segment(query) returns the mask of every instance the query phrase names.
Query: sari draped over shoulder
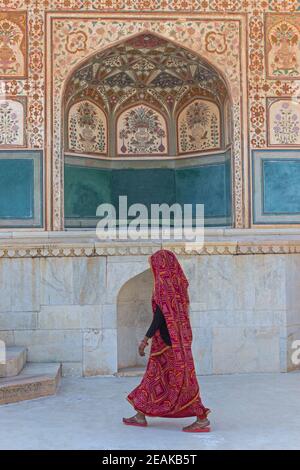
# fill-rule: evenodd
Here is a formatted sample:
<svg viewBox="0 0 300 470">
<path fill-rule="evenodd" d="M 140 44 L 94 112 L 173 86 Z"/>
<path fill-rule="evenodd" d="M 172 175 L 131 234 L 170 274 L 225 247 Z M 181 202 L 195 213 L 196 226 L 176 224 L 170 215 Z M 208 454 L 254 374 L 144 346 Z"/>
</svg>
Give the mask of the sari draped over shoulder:
<svg viewBox="0 0 300 470">
<path fill-rule="evenodd" d="M 171 340 L 172 346 L 166 345 L 162 339 L 158 329 L 152 339 L 150 356 L 144 376 L 139 386 L 134 389 L 127 397 L 129 402 L 133 405 L 135 409 L 149 416 L 166 417 L 183 417 L 196 416 L 202 419 L 206 418 L 210 410 L 204 407 L 201 401 L 198 382 L 196 376 L 191 348 L 192 342 L 192 331 L 189 319 L 189 308 L 188 281 L 175 255 L 167 250 L 160 250 L 151 256 L 150 262 L 154 277 L 154 289 L 152 299 L 152 307 L 154 313 L 158 304 L 165 318 Z"/>
</svg>

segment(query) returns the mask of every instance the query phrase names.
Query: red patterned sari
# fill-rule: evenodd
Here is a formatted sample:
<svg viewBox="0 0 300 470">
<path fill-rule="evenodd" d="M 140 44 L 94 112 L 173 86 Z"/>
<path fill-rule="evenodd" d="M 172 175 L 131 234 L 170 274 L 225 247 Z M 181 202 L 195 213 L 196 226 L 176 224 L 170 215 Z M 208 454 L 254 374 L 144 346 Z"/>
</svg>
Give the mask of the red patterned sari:
<svg viewBox="0 0 300 470">
<path fill-rule="evenodd" d="M 151 256 L 150 262 L 154 277 L 154 290 L 152 300 L 153 313 L 158 304 L 165 318 L 171 340 L 172 346 L 167 346 L 162 339 L 158 330 L 153 337 L 149 359 L 145 374 L 139 386 L 134 389 L 128 396 L 128 400 L 136 410 L 141 412 L 148 416 L 163 417 L 187 417 L 196 416 L 201 419 L 205 419 L 210 410 L 204 407 L 200 398 L 199 387 L 196 376 L 191 348 L 192 340 L 192 332 L 190 324 L 188 311 L 189 305 L 188 282 L 180 265 L 174 254 L 167 250 L 160 250 Z"/>
</svg>

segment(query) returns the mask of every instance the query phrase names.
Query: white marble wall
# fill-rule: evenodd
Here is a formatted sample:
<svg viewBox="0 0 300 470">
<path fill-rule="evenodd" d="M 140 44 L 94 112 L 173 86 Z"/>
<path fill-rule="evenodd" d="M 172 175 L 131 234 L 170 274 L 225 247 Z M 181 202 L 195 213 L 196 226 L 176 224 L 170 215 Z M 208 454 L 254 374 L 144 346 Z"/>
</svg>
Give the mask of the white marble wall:
<svg viewBox="0 0 300 470">
<path fill-rule="evenodd" d="M 151 319 L 150 301 L 152 285 L 147 256 L 141 255 L 118 256 L 0 259 L 0 337 L 10 345 L 28 346 L 28 360 L 36 362 L 62 362 L 65 375 L 85 375 L 112 374 L 122 367 L 141 363 L 136 353 L 138 341 L 144 334 Z M 292 341 L 300 338 L 300 254 L 243 255 L 180 256 L 182 263 L 190 282 L 191 316 L 194 337 L 193 348 L 197 372 L 203 374 L 285 371 L 298 367 L 291 363 Z"/>
<path fill-rule="evenodd" d="M 117 301 L 118 348 L 118 369 L 129 367 L 140 366 L 146 366 L 147 357 L 140 357 L 136 348 L 140 341 L 145 335 L 151 323 L 153 317 L 151 304 L 151 300 L 153 285 L 153 278 L 151 270 L 149 269 L 134 277 L 123 286 L 119 293 Z"/>
<path fill-rule="evenodd" d="M 199 257 L 193 261 L 194 267 L 190 264 L 187 272 L 197 272 L 195 276 L 191 277 L 191 317 L 194 330 L 194 349 L 196 366 L 198 373 L 213 374 L 248 372 L 266 372 L 286 370 L 286 357 L 281 357 L 281 341 L 286 323 L 286 261 L 284 255 L 250 255 L 248 256 L 221 256 Z"/>
<path fill-rule="evenodd" d="M 289 371 L 294 370 L 300 367 L 292 363 L 291 359 L 293 350 L 292 347 L 294 341 L 300 340 L 300 275 L 299 277 L 300 269 L 300 255 L 296 256 L 290 256 L 287 261 L 287 276 L 286 280 L 287 298 L 287 309 L 285 330 L 284 345 L 287 351 L 287 368 Z"/>
</svg>

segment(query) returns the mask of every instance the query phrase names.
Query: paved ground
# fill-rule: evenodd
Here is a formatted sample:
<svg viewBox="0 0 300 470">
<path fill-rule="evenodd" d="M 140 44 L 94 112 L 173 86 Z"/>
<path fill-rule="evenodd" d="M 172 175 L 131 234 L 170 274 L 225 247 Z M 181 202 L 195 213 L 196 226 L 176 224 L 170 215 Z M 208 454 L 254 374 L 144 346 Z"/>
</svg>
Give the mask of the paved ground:
<svg viewBox="0 0 300 470">
<path fill-rule="evenodd" d="M 199 378 L 204 404 L 212 409 L 211 419 L 212 430 L 211 434 L 190 435 L 181 432 L 181 426 L 190 423 L 191 419 L 170 420 L 164 419 L 149 419 L 150 427 L 143 429 L 125 427 L 121 422 L 121 418 L 132 413 L 131 407 L 125 400 L 125 396 L 138 382 L 139 378 L 64 378 L 57 396 L 0 407 L 0 449 L 105 449 L 109 450 L 122 449 L 300 449 L 300 372 L 287 374 L 268 374 L 209 376 Z"/>
</svg>

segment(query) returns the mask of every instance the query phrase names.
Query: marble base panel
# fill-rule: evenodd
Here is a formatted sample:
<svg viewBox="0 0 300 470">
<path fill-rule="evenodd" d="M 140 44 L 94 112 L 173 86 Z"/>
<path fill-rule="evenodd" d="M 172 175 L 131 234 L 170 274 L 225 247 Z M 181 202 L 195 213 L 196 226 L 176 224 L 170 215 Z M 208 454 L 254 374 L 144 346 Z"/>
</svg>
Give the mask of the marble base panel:
<svg viewBox="0 0 300 470">
<path fill-rule="evenodd" d="M 28 350 L 28 361 L 33 362 L 62 362 L 64 375 L 110 375 L 116 373 L 120 368 L 145 366 L 145 359 L 140 358 L 137 353 L 138 342 L 145 334 L 152 317 L 150 300 L 153 286 L 153 281 L 146 253 L 122 256 L 84 256 L 20 258 L 0 258 L 0 337 L 7 345 L 25 346 Z M 257 254 L 198 255 L 178 255 L 190 282 L 190 315 L 193 328 L 193 348 L 196 370 L 200 374 L 215 374 L 289 371 L 299 369 L 300 365 L 293 363 L 295 341 L 300 340 L 300 253 Z"/>
</svg>

